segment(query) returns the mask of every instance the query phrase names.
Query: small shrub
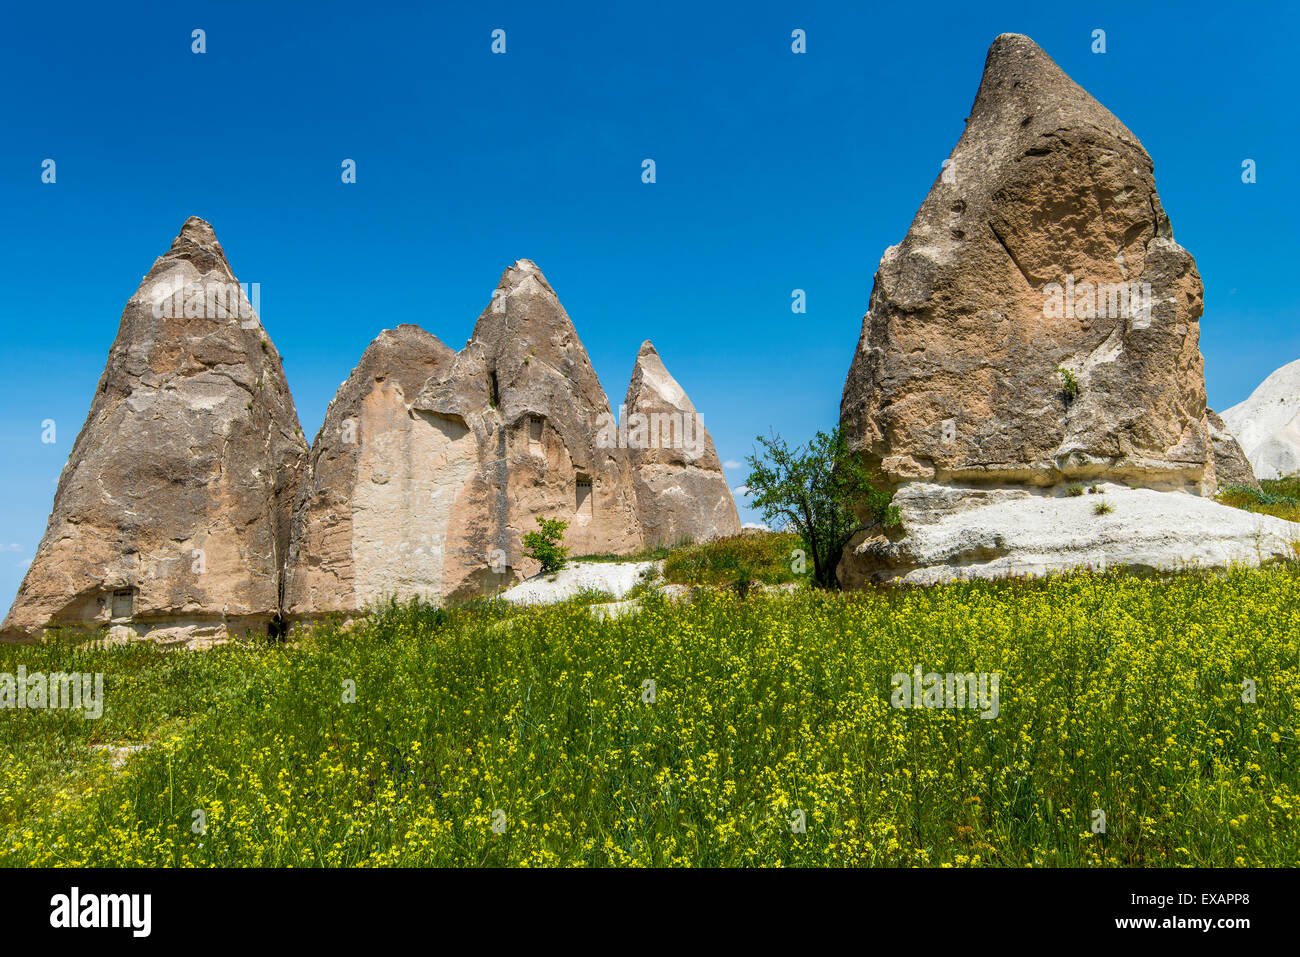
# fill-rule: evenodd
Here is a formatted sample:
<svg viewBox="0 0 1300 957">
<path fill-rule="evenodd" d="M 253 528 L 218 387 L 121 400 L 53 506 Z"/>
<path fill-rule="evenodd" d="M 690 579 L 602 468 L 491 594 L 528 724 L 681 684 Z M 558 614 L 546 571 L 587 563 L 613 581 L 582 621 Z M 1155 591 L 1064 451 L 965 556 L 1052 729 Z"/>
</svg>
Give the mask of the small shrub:
<svg viewBox="0 0 1300 957">
<path fill-rule="evenodd" d="M 1114 511 L 1113 507 L 1107 503 L 1099 501 L 1093 505 L 1093 513 L 1099 516 L 1109 514 Z"/>
<path fill-rule="evenodd" d="M 1067 487 L 1066 494 L 1070 497 L 1076 497 L 1084 495 L 1084 490 L 1083 486 L 1077 483 L 1074 483 Z"/>
<path fill-rule="evenodd" d="M 818 431 L 807 444 L 793 449 L 775 432 L 770 438 L 756 437 L 763 450 L 745 458 L 750 470 L 745 483 L 749 490 L 750 505 L 761 514 L 770 527 L 790 527 L 802 536 L 813 567 L 813 582 L 821 588 L 832 589 L 840 587 L 835 570 L 847 542 L 859 531 L 900 525 L 900 510 L 891 504 L 892 492 L 887 490 L 859 452 L 851 450 L 839 424 L 828 433 Z"/>
<path fill-rule="evenodd" d="M 1067 406 L 1070 406 L 1080 393 L 1080 386 L 1078 380 L 1071 371 L 1061 366 L 1057 371 L 1061 378 L 1062 384 L 1061 395 Z"/>
<path fill-rule="evenodd" d="M 567 528 L 568 523 L 559 519 L 547 519 L 539 516 L 536 520 L 540 531 L 526 533 L 522 539 L 526 556 L 540 562 L 542 573 L 553 573 L 563 568 L 567 560 L 568 548 L 561 544 L 564 532 Z"/>
</svg>

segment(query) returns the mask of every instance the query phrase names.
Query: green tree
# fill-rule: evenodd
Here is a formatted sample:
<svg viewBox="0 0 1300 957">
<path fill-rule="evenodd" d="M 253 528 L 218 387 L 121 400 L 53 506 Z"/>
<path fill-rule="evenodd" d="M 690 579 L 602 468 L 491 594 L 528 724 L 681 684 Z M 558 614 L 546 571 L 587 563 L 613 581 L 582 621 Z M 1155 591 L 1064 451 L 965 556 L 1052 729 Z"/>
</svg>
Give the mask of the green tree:
<svg viewBox="0 0 1300 957">
<path fill-rule="evenodd" d="M 859 454 L 849 449 L 838 424 L 829 434 L 819 431 L 807 445 L 793 449 L 775 432 L 770 438 L 756 437 L 763 449 L 747 457 L 750 472 L 746 482 L 753 506 L 770 526 L 779 519 L 800 533 L 813 561 L 815 585 L 830 589 L 839 587 L 835 569 L 845 545 L 859 530 L 899 524 L 898 509 L 889 503 L 893 495 L 876 487 L 876 475 L 866 466 Z M 865 515 L 868 521 L 859 521 L 857 514 Z"/>
<path fill-rule="evenodd" d="M 522 538 L 527 556 L 541 563 L 541 572 L 548 573 L 557 571 L 565 565 L 569 549 L 561 544 L 568 523 L 559 519 L 548 519 L 538 516 L 536 520 L 540 531 L 526 533 Z"/>
</svg>

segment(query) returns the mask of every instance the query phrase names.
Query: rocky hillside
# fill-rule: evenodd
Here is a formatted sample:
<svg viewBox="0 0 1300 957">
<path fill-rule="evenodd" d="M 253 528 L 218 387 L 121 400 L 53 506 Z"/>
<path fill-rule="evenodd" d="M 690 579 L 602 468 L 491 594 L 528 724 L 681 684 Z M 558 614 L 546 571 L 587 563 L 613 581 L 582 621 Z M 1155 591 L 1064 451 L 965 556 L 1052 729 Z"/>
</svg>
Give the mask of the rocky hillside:
<svg viewBox="0 0 1300 957">
<path fill-rule="evenodd" d="M 1240 443 L 1258 478 L 1277 479 L 1300 474 L 1300 359 L 1278 369 L 1267 377 L 1246 400 L 1224 411 L 1222 419 Z"/>
</svg>

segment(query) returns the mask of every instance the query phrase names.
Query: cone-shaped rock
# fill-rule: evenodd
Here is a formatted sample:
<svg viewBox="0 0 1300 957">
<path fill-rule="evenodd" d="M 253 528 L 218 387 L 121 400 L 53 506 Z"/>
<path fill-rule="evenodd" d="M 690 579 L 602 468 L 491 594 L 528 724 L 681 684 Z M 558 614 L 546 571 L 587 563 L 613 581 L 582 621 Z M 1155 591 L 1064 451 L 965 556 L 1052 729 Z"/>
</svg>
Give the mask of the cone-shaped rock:
<svg viewBox="0 0 1300 957">
<path fill-rule="evenodd" d="M 728 486 L 712 440 L 688 396 L 666 368 L 649 339 L 640 347 L 626 396 L 623 417 L 639 512 L 647 546 L 672 545 L 684 540 L 704 541 L 741 532 L 735 500 Z"/>
<path fill-rule="evenodd" d="M 278 354 L 237 281 L 209 224 L 192 216 L 128 302 L 85 423 L 61 475 L 47 529 L 2 630 L 7 637 L 31 636 L 46 626 L 124 624 L 139 632 L 176 627 L 185 638 L 203 629 L 263 627 L 278 618 L 291 506 L 307 451 Z"/>
<path fill-rule="evenodd" d="M 1260 561 L 1287 556 L 1300 526 L 1212 502 L 1217 470 L 1242 479 L 1240 451 L 1211 429 L 1198 341 L 1203 289 L 1192 257 L 1176 243 L 1155 188 L 1152 161 L 1134 135 L 1024 36 L 1004 35 L 994 40 L 965 130 L 901 243 L 883 254 L 843 395 L 840 418 L 846 437 L 892 485 L 901 524 L 860 531 L 846 548 L 836 574 L 846 588 L 881 580 L 929 583 L 963 577 L 999 577 L 1126 565 L 1157 569 Z"/>
<path fill-rule="evenodd" d="M 1008 482 L 1042 485 L 1087 478 L 1114 478 L 1141 485 L 1212 492 L 1214 487 L 1198 322 L 1202 311 L 1202 284 L 1192 257 L 1176 243 L 1155 188 L 1152 161 L 1133 133 L 1071 79 L 1027 36 L 1003 35 L 994 40 L 967 126 L 901 244 L 885 251 L 843 394 L 841 417 L 847 436 L 891 481 Z"/>
<path fill-rule="evenodd" d="M 442 420 L 449 434 L 468 433 L 474 444 L 474 457 L 456 491 L 444 547 L 444 593 L 451 599 L 480 593 L 538 570 L 537 563 L 523 556 L 522 535 L 537 530 L 536 517 L 559 518 L 570 523 L 564 539 L 572 554 L 635 552 L 642 540 L 627 450 L 605 440 L 612 417 L 607 399 L 574 326 L 541 271 L 529 260 L 520 260 L 505 271 L 469 342 L 456 356 L 445 376 L 432 378 L 414 401 L 413 409 L 432 420 Z"/>
<path fill-rule="evenodd" d="M 1238 439 L 1258 478 L 1273 480 L 1300 474 L 1300 360 L 1295 360 L 1274 371 L 1242 402 L 1224 411 L 1222 418 L 1234 436 Z"/>
<path fill-rule="evenodd" d="M 476 458 L 473 440 L 462 425 L 413 410 L 410 404 L 428 379 L 443 375 L 455 356 L 451 349 L 417 326 L 407 324 L 381 333 L 368 347 L 332 402 L 313 446 L 294 512 L 285 591 L 285 612 L 295 618 L 336 611 L 351 612 L 391 595 L 440 602 L 443 597 L 445 542 L 455 500 Z"/>
</svg>

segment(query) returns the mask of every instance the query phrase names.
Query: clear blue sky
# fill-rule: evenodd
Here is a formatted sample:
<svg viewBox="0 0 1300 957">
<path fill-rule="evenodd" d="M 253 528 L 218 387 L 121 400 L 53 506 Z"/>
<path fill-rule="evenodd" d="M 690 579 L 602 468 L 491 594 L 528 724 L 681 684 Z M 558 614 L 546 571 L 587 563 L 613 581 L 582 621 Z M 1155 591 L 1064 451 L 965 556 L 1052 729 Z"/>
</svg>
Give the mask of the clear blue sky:
<svg viewBox="0 0 1300 957">
<path fill-rule="evenodd" d="M 963 128 L 990 41 L 1000 32 L 1025 32 L 1138 135 L 1156 162 L 1157 185 L 1178 239 L 1196 258 L 1207 289 L 1201 340 L 1212 407 L 1235 404 L 1274 368 L 1300 356 L 1300 311 L 1291 285 L 1299 257 L 1296 15 L 1289 6 L 1258 4 L 687 3 L 312 4 L 277 13 L 267 2 L 8 4 L 0 29 L 0 178 L 2 303 L 0 601 L 7 606 L 43 532 L 58 475 L 84 418 L 126 300 L 190 214 L 211 221 L 240 280 L 261 283 L 261 319 L 281 352 L 306 435 L 315 436 L 330 398 L 378 330 L 414 321 L 459 350 L 504 268 L 521 256 L 537 261 L 561 297 L 615 406 L 621 401 L 640 341 L 650 337 L 704 416 L 724 460 L 740 461 L 770 426 L 797 441 L 833 424 L 879 256 L 900 239 Z M 791 315 L 793 288 L 807 290 L 808 315 Z M 1258 161 L 1258 183 L 1241 184 L 1242 159 Z M 41 444 L 41 420 L 57 420 L 58 443 Z M 792 29 L 807 31 L 807 54 L 790 53 Z M 358 183 L 340 183 L 343 159 L 357 160 Z M 657 161 L 657 184 L 641 183 L 642 159 Z M 494 28 L 506 30 L 507 54 L 489 52 Z M 206 29 L 207 53 L 191 53 L 192 29 Z M 57 161 L 57 183 L 41 184 L 41 162 Z M 1107 32 L 1107 53 L 1090 52 L 1095 28 Z"/>
</svg>

